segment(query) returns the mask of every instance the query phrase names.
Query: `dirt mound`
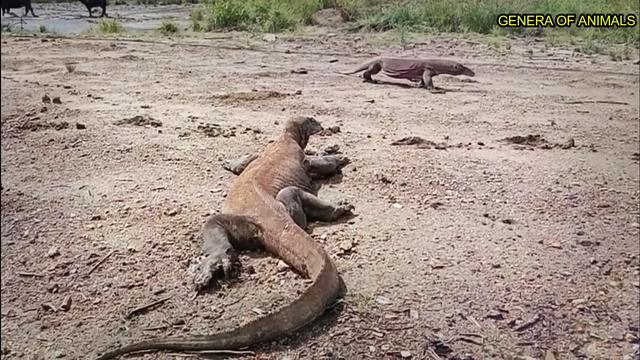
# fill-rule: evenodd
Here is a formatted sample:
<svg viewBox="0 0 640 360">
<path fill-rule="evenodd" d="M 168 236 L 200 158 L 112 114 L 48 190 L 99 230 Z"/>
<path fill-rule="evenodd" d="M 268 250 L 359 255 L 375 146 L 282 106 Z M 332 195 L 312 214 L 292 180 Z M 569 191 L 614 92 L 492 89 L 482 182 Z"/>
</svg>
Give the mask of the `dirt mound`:
<svg viewBox="0 0 640 360">
<path fill-rule="evenodd" d="M 49 129 L 61 130 L 69 128 L 69 123 L 65 121 L 58 122 L 36 121 L 29 121 L 17 127 L 21 130 L 33 131 L 37 131 Z"/>
<path fill-rule="evenodd" d="M 569 138 L 565 143 L 553 143 L 548 141 L 539 134 L 534 135 L 530 134 L 525 136 L 518 135 L 501 139 L 498 141 L 523 146 L 534 147 L 542 149 L 550 149 L 554 148 L 559 147 L 563 149 L 568 149 L 576 147 L 575 142 L 573 138 Z"/>
<path fill-rule="evenodd" d="M 335 27 L 341 25 L 343 22 L 342 14 L 339 10 L 332 8 L 324 9 L 320 10 L 313 14 L 311 20 L 313 25 L 321 26 L 326 27 Z"/>
<path fill-rule="evenodd" d="M 473 145 L 470 143 L 464 143 L 450 144 L 446 142 L 436 142 L 431 140 L 427 140 L 423 138 L 416 136 L 409 136 L 393 142 L 390 144 L 395 146 L 404 145 L 416 145 L 417 148 L 422 149 L 430 149 L 445 150 L 448 148 L 462 148 L 464 147 L 469 148 Z M 483 143 L 479 142 L 478 145 L 483 146 Z"/>
<path fill-rule="evenodd" d="M 231 104 L 232 103 L 239 103 L 253 101 L 262 101 L 272 99 L 279 99 L 294 95 L 300 95 L 302 91 L 298 91 L 293 94 L 283 93 L 276 91 L 272 91 L 270 90 L 266 91 L 258 90 L 248 92 L 241 92 L 231 93 L 219 95 L 214 95 L 213 98 L 218 100 L 222 100 L 222 102 Z"/>
<path fill-rule="evenodd" d="M 162 122 L 156 120 L 150 116 L 145 114 L 146 115 L 137 115 L 133 117 L 129 118 L 125 118 L 114 122 L 115 125 L 126 125 L 143 126 L 162 127 Z"/>
<path fill-rule="evenodd" d="M 225 129 L 218 124 L 212 123 L 202 123 L 197 126 L 198 130 L 208 137 L 216 137 L 220 136 L 225 137 L 232 137 L 236 135 L 235 127 L 230 129 Z"/>
</svg>

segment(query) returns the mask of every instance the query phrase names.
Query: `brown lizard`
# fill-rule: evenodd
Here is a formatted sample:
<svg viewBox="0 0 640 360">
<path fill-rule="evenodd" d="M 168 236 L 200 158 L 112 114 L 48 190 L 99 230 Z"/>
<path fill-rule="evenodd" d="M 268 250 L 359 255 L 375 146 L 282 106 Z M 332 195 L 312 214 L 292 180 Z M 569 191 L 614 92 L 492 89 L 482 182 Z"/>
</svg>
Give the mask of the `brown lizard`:
<svg viewBox="0 0 640 360">
<path fill-rule="evenodd" d="M 297 300 L 275 312 L 231 330 L 210 335 L 197 335 L 189 337 L 175 337 L 145 340 L 115 349 L 100 356 L 99 360 L 110 359 L 132 352 L 158 350 L 192 351 L 236 349 L 275 339 L 299 329 L 315 320 L 337 297 L 340 287 L 340 279 L 334 264 L 322 247 L 314 241 L 305 230 L 307 218 L 330 222 L 353 212 L 354 207 L 348 204 L 332 205 L 310 193 L 311 181 L 307 173 L 314 165 L 305 162 L 304 150 L 310 136 L 322 130 L 320 123 L 311 117 L 297 117 L 287 122 L 284 133 L 274 142 L 268 145 L 261 155 L 244 167 L 230 188 L 222 214 L 212 215 L 202 227 L 203 249 L 203 258 L 195 269 L 195 281 L 197 289 L 204 287 L 216 276 L 229 277 L 234 267 L 238 266 L 237 251 L 263 249 L 282 259 L 301 275 L 312 280 L 311 284 Z"/>
<path fill-rule="evenodd" d="M 475 76 L 475 72 L 461 64 L 451 60 L 437 59 L 401 58 L 380 56 L 373 59 L 361 65 L 355 70 L 348 72 L 341 72 L 341 74 L 348 75 L 357 73 L 364 70 L 363 76 L 365 82 L 374 82 L 371 76 L 376 74 L 381 71 L 386 75 L 393 78 L 403 79 L 407 79 L 414 82 L 420 81 L 420 86 L 430 90 L 435 90 L 432 78 L 441 74 Z"/>
</svg>

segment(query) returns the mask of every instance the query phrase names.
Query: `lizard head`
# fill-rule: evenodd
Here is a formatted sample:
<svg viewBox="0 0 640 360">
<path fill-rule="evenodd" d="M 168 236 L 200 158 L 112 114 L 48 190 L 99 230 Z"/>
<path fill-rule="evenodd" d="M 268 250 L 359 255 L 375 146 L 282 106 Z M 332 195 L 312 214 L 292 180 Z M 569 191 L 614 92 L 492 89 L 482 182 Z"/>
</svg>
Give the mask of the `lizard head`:
<svg viewBox="0 0 640 360">
<path fill-rule="evenodd" d="M 454 74 L 457 75 L 466 75 L 472 77 L 475 75 L 474 71 L 463 65 L 458 63 L 455 63 L 451 65 L 451 69 Z"/>
<path fill-rule="evenodd" d="M 294 138 L 302 148 L 306 147 L 309 137 L 323 130 L 323 128 L 319 122 L 313 117 L 298 116 L 288 121 L 286 125 L 285 131 L 293 136 Z"/>
</svg>

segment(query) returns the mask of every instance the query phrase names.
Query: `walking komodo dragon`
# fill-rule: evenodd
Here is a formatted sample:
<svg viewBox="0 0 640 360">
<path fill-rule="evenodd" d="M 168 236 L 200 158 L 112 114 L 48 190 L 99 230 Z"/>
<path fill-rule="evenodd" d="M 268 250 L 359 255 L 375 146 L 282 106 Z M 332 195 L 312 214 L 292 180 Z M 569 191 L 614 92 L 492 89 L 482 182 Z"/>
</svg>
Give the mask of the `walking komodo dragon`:
<svg viewBox="0 0 640 360">
<path fill-rule="evenodd" d="M 347 204 L 333 205 L 317 198 L 311 191 L 311 179 L 309 173 L 322 173 L 326 175 L 338 172 L 339 162 L 332 158 L 305 159 L 304 149 L 310 136 L 322 130 L 321 124 L 312 117 L 297 117 L 286 122 L 284 133 L 274 142 L 268 145 L 261 155 L 244 167 L 230 188 L 222 213 L 210 217 L 202 227 L 203 256 L 196 270 L 195 282 L 197 287 L 204 287 L 216 276 L 229 277 L 237 263 L 237 251 L 263 249 L 283 260 L 302 276 L 312 280 L 311 284 L 297 300 L 275 312 L 255 320 L 235 329 L 210 335 L 196 335 L 189 337 L 176 337 L 145 340 L 113 350 L 102 355 L 98 359 L 111 359 L 131 352 L 159 350 L 187 351 L 224 350 L 236 349 L 275 339 L 299 329 L 315 320 L 336 298 L 340 289 L 340 281 L 335 265 L 320 245 L 315 242 L 305 230 L 307 218 L 323 221 L 331 221 L 352 213 L 354 206 Z"/>
<path fill-rule="evenodd" d="M 420 81 L 420 87 L 424 87 L 429 90 L 435 90 L 433 83 L 433 77 L 441 74 L 454 75 L 466 75 L 471 77 L 475 76 L 474 71 L 457 62 L 451 60 L 441 59 L 400 58 L 397 57 L 387 57 L 381 56 L 373 59 L 361 65 L 353 71 L 339 73 L 349 75 L 364 71 L 363 76 L 365 82 L 375 82 L 372 78 L 372 76 L 382 71 L 384 75 L 394 78 L 401 79 L 407 79 L 413 82 Z"/>
</svg>

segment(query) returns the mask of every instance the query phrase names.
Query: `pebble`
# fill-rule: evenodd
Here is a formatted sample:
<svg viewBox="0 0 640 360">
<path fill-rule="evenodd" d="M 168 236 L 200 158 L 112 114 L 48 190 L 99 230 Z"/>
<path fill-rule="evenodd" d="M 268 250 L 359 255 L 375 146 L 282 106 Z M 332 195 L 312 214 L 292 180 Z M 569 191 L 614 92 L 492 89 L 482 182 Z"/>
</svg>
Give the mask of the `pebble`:
<svg viewBox="0 0 640 360">
<path fill-rule="evenodd" d="M 60 307 L 61 310 L 66 311 L 70 310 L 72 302 L 72 300 L 70 296 L 68 296 L 64 298 L 63 302 Z"/>
<path fill-rule="evenodd" d="M 277 263 L 277 265 L 276 267 L 278 272 L 282 272 L 287 271 L 290 267 L 288 264 L 281 260 Z"/>
<path fill-rule="evenodd" d="M 396 208 L 397 209 L 401 209 L 403 206 L 401 204 L 395 203 L 391 205 L 393 206 L 392 207 Z"/>
<path fill-rule="evenodd" d="M 393 303 L 387 298 L 382 296 L 378 296 L 376 299 L 377 304 L 386 305 Z"/>
<path fill-rule="evenodd" d="M 339 246 L 341 250 L 346 251 L 344 252 L 349 251 L 353 249 L 353 242 L 350 240 L 345 240 L 341 242 Z"/>
<path fill-rule="evenodd" d="M 400 351 L 400 356 L 403 358 L 411 358 L 412 356 L 411 352 L 410 351 L 402 350 L 404 351 Z"/>
<path fill-rule="evenodd" d="M 47 255 L 50 258 L 52 258 L 56 256 L 60 255 L 60 253 L 57 247 L 52 247 L 48 250 Z"/>
</svg>

